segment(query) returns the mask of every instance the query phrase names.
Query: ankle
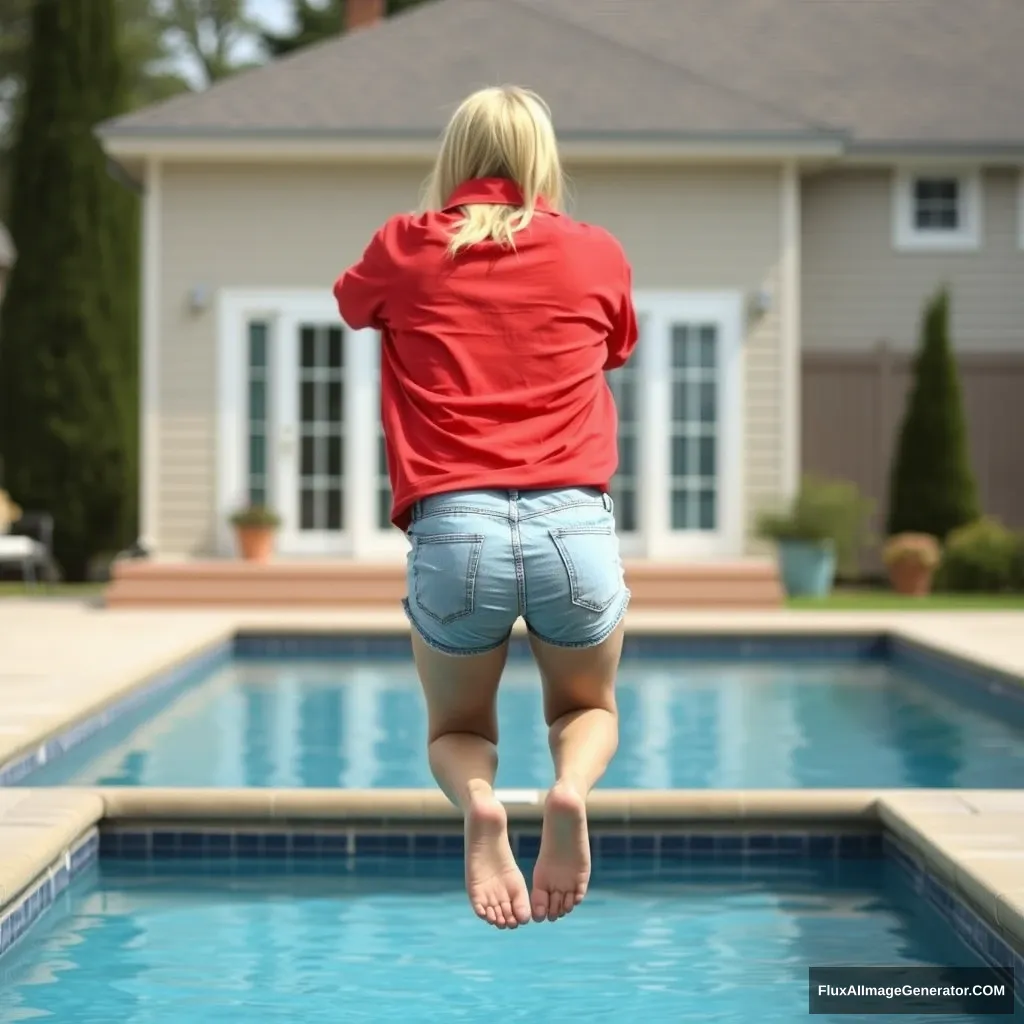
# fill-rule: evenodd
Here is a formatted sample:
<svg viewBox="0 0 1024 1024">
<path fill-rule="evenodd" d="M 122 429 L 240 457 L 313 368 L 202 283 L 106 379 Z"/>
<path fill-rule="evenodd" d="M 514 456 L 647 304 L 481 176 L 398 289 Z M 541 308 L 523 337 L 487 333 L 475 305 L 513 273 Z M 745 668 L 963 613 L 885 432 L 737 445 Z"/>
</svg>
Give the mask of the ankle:
<svg viewBox="0 0 1024 1024">
<path fill-rule="evenodd" d="M 473 779 L 468 782 L 466 786 L 466 801 L 467 805 L 471 805 L 479 803 L 489 803 L 496 799 L 492 784 L 483 779 Z"/>
<path fill-rule="evenodd" d="M 552 788 L 564 791 L 568 790 L 586 799 L 591 787 L 583 777 L 570 772 L 564 772 L 557 776 Z"/>
</svg>

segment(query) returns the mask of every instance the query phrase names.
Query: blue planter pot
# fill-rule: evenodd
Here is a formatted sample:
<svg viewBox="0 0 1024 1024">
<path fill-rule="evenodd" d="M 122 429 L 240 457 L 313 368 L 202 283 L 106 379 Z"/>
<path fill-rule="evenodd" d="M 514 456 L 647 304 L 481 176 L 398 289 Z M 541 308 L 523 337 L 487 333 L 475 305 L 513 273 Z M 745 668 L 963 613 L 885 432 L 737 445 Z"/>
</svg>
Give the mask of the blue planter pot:
<svg viewBox="0 0 1024 1024">
<path fill-rule="evenodd" d="M 836 566 L 836 558 L 834 548 L 831 544 L 810 542 L 785 541 L 778 543 L 779 566 L 784 588 L 788 597 L 826 597 L 833 588 Z"/>
</svg>

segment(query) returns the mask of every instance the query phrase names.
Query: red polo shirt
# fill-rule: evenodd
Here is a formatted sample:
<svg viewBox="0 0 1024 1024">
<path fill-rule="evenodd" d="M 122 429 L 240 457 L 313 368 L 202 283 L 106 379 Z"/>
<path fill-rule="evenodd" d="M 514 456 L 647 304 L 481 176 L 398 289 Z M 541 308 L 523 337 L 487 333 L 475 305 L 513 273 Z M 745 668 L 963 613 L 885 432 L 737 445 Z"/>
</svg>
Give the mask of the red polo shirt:
<svg viewBox="0 0 1024 1024">
<path fill-rule="evenodd" d="M 446 251 L 462 204 L 521 204 L 521 192 L 504 179 L 479 179 L 459 187 L 443 211 L 392 217 L 373 237 L 360 261 L 340 276 L 333 289 L 342 319 L 353 329 L 376 328 L 381 334 L 381 411 L 393 495 L 392 521 L 406 530 L 413 503 L 437 493 L 478 489 L 535 489 L 592 485 L 606 490 L 617 467 L 617 414 L 603 371 L 624 365 L 636 344 L 638 331 L 631 295 L 631 270 L 619 243 L 606 231 L 555 213 L 542 204 L 528 227 L 515 235 L 514 251 L 486 241 L 450 257 Z"/>
</svg>

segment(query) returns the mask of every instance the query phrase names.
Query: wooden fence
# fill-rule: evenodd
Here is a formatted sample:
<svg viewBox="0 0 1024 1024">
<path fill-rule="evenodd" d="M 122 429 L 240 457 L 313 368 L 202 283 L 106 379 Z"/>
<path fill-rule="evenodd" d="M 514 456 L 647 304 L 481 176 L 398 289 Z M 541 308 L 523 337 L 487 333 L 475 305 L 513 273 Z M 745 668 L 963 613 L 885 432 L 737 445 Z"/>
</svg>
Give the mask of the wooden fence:
<svg viewBox="0 0 1024 1024">
<path fill-rule="evenodd" d="M 872 529 L 879 534 L 884 527 L 890 466 L 912 376 L 913 353 L 895 351 L 885 344 L 864 352 L 804 351 L 802 362 L 802 471 L 851 480 L 879 504 Z M 958 356 L 973 467 L 977 478 L 983 510 L 1015 528 L 1024 528 L 1024 353 L 964 354 Z M 871 575 L 881 570 L 877 552 L 865 552 L 861 569 Z"/>
</svg>

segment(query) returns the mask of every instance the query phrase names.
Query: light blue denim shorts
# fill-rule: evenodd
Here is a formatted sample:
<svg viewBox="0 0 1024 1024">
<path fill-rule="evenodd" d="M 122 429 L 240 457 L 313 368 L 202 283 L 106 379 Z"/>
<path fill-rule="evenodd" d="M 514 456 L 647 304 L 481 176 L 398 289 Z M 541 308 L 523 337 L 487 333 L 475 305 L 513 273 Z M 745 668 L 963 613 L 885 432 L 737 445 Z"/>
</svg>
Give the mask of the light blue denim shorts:
<svg viewBox="0 0 1024 1024">
<path fill-rule="evenodd" d="M 473 491 L 436 495 L 415 504 L 408 533 L 411 544 L 407 573 L 408 595 L 403 604 L 411 624 L 429 646 L 449 655 L 474 655 L 498 648 L 507 640 L 517 618 L 523 617 L 530 632 L 551 645 L 580 648 L 598 645 L 612 633 L 624 615 L 630 598 L 624 579 L 611 497 L 594 488 L 524 491 Z"/>
</svg>

